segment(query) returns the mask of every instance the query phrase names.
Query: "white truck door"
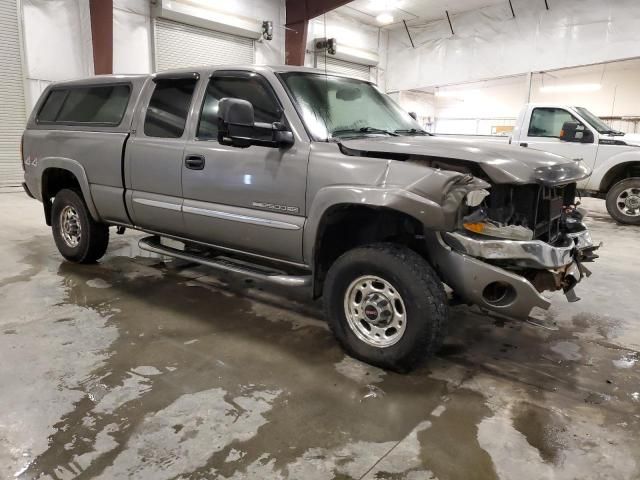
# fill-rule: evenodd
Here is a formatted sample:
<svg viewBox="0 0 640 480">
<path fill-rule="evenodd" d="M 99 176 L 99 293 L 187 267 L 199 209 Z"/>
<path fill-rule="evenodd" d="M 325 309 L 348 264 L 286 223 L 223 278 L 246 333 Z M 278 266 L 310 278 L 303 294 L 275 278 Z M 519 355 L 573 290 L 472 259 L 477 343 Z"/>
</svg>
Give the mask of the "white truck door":
<svg viewBox="0 0 640 480">
<path fill-rule="evenodd" d="M 587 124 L 566 109 L 558 107 L 532 107 L 528 120 L 524 124 L 517 144 L 523 147 L 555 153 L 573 159 L 581 158 L 592 169 L 594 165 L 598 148 L 598 134 Z M 563 124 L 568 121 L 576 122 L 593 132 L 594 141 L 590 143 L 567 142 L 559 139 Z M 579 187 L 583 187 L 585 182 L 581 182 Z"/>
</svg>

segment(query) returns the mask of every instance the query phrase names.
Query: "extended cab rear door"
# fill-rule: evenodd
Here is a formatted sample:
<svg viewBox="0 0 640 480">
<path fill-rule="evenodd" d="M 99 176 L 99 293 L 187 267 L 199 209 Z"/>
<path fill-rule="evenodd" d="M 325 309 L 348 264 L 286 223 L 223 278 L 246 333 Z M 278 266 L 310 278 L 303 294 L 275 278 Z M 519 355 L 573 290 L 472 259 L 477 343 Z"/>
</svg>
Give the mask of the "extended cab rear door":
<svg viewBox="0 0 640 480">
<path fill-rule="evenodd" d="M 181 179 L 183 156 L 186 141 L 187 121 L 200 75 L 195 73 L 158 74 L 148 82 L 144 91 L 136 124 L 126 148 L 125 174 L 127 190 L 127 205 L 134 224 L 148 230 L 181 236 L 185 235 L 182 214 L 182 186 Z"/>
</svg>

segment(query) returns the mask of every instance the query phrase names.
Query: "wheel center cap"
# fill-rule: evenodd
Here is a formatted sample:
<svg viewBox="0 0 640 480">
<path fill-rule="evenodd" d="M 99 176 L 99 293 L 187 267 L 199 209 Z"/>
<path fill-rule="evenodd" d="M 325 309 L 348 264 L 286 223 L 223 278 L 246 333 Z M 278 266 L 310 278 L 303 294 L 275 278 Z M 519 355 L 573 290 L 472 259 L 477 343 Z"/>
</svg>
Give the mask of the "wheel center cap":
<svg viewBox="0 0 640 480">
<path fill-rule="evenodd" d="M 640 207 L 640 197 L 635 195 L 630 195 L 626 200 L 625 202 L 627 207 L 631 209 L 635 209 Z"/>
<path fill-rule="evenodd" d="M 388 325 L 392 319 L 393 314 L 392 307 L 386 296 L 378 293 L 372 293 L 366 299 L 363 308 L 364 315 L 371 324 L 381 327 Z"/>
<path fill-rule="evenodd" d="M 372 322 L 377 320 L 379 316 L 379 312 L 377 308 L 375 306 L 371 305 L 367 305 L 364 310 L 365 316 L 366 316 L 368 320 L 372 321 Z"/>
</svg>

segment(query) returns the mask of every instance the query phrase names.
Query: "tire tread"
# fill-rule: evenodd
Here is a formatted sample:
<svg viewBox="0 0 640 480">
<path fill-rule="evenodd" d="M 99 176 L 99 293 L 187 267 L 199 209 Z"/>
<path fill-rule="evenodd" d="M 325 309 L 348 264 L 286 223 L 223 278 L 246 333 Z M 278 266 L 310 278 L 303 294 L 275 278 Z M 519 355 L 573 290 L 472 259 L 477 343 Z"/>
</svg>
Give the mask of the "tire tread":
<svg viewBox="0 0 640 480">
<path fill-rule="evenodd" d="M 374 259 L 382 255 L 389 256 L 409 270 L 411 274 L 420 285 L 420 289 L 425 292 L 425 298 L 436 313 L 432 319 L 435 323 L 431 331 L 432 335 L 415 338 L 413 347 L 409 353 L 402 358 L 395 360 L 389 359 L 383 362 L 371 362 L 371 359 L 364 358 L 355 351 L 340 332 L 336 322 L 343 320 L 334 318 L 331 314 L 332 286 L 335 281 L 336 269 L 330 269 L 325 286 L 325 292 L 330 292 L 325 299 L 325 314 L 328 320 L 329 326 L 343 348 L 352 356 L 380 366 L 402 372 L 409 371 L 436 353 L 443 341 L 446 334 L 446 326 L 448 315 L 448 304 L 442 283 L 429 263 L 420 255 L 402 244 L 386 243 L 374 243 L 350 250 L 337 259 L 333 266 L 345 263 L 362 256 L 366 256 Z"/>
</svg>

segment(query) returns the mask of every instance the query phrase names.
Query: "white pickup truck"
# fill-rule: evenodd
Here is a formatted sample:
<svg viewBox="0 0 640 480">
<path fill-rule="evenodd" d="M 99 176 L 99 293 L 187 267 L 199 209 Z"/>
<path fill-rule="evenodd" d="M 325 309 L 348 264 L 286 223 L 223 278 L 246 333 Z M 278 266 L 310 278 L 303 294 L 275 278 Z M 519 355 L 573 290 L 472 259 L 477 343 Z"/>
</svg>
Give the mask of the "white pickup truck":
<svg viewBox="0 0 640 480">
<path fill-rule="evenodd" d="M 640 225 L 640 134 L 627 134 L 613 130 L 600 119 L 585 108 L 554 104 L 526 104 L 520 112 L 509 143 L 521 147 L 551 152 L 585 162 L 594 172 L 589 178 L 578 182 L 578 187 L 584 194 L 606 199 L 606 206 L 610 215 L 620 223 Z"/>
</svg>

